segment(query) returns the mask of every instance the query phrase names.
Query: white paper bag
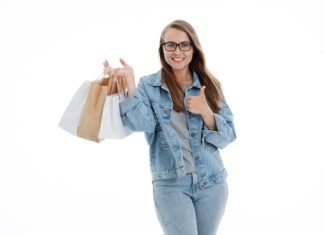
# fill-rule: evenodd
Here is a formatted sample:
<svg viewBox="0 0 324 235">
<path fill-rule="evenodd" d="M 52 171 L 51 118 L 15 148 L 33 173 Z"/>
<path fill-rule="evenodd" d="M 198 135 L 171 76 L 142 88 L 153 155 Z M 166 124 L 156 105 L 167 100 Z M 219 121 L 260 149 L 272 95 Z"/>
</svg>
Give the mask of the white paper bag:
<svg viewBox="0 0 324 235">
<path fill-rule="evenodd" d="M 90 85 L 90 81 L 85 81 L 79 88 L 76 92 L 72 98 L 65 111 L 60 121 L 59 126 L 60 127 L 73 135 L 77 136 L 77 130 L 79 123 L 81 114 L 87 98 Z"/>
<path fill-rule="evenodd" d="M 99 138 L 102 139 L 121 139 L 131 134 L 133 132 L 132 131 L 126 128 L 123 124 L 120 114 L 119 104 L 123 99 L 124 101 L 124 94 L 122 93 L 119 93 L 107 96 L 105 102 L 101 121 L 101 125 L 99 133 Z"/>
</svg>

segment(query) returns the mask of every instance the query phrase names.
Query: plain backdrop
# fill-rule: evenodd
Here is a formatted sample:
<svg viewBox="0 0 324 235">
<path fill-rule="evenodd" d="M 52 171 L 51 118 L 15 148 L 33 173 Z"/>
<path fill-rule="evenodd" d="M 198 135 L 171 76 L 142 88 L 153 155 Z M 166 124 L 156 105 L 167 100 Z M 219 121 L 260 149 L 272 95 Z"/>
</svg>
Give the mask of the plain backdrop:
<svg viewBox="0 0 324 235">
<path fill-rule="evenodd" d="M 1 0 L 0 5 L 1 148 L 0 163 L 0 235 L 45 235 L 162 234 L 154 209 L 148 151 L 143 133 L 136 133 L 122 140 L 107 140 L 98 144 L 74 137 L 58 127 L 59 121 L 71 97 L 83 81 L 96 79 L 102 71 L 102 62 L 107 58 L 114 67 L 120 67 L 119 58 L 123 58 L 135 69 L 136 79 L 159 70 L 158 46 L 160 34 L 165 25 L 176 19 L 184 19 L 191 23 L 197 31 L 205 53 L 209 69 L 222 83 L 226 98 L 234 113 L 238 139 L 220 152 L 229 173 L 229 200 L 218 234 L 225 235 L 241 234 L 258 235 L 297 235 L 302 234 L 323 235 L 324 199 L 323 105 L 324 53 L 324 9 L 320 0 L 274 0 L 270 1 L 260 0 L 178 1 L 166 0 L 162 1 L 58 0 L 54 1 L 38 0 Z"/>
</svg>

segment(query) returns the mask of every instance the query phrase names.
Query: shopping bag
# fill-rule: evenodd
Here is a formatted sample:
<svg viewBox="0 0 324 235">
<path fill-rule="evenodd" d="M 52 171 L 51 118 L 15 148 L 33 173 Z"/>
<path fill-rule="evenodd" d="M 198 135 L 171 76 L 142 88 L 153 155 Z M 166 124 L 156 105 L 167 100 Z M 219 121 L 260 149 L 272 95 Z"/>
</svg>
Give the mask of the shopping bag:
<svg viewBox="0 0 324 235">
<path fill-rule="evenodd" d="M 70 133 L 76 136 L 99 143 L 100 142 L 105 139 L 120 139 L 129 135 L 133 132 L 124 126 L 120 115 L 119 104 L 125 98 L 125 94 L 127 90 L 127 86 L 126 82 L 117 77 L 112 77 L 110 78 L 104 78 L 91 81 L 85 81 L 76 92 L 65 111 L 60 121 L 59 126 Z"/>
<path fill-rule="evenodd" d="M 87 99 L 88 94 L 90 85 L 90 81 L 85 81 L 77 90 L 73 96 L 70 102 L 64 112 L 59 123 L 59 127 L 60 127 L 73 135 L 77 136 L 77 128 L 79 124 L 82 111 Z"/>
<path fill-rule="evenodd" d="M 116 94 L 110 95 L 106 97 L 102 115 L 101 126 L 99 133 L 99 139 L 104 139 L 108 138 L 113 139 L 120 139 L 125 137 L 131 134 L 133 132 L 132 131 L 126 128 L 123 124 L 120 114 L 119 103 L 124 100 L 126 94 L 122 93 L 118 93 Z"/>
<path fill-rule="evenodd" d="M 106 97 L 108 93 L 108 86 L 104 86 L 103 82 L 92 81 L 89 90 L 88 94 L 87 99 L 82 112 L 77 130 L 77 136 L 83 138 L 97 142 L 100 142 L 99 134 L 101 123 L 102 115 Z"/>
</svg>

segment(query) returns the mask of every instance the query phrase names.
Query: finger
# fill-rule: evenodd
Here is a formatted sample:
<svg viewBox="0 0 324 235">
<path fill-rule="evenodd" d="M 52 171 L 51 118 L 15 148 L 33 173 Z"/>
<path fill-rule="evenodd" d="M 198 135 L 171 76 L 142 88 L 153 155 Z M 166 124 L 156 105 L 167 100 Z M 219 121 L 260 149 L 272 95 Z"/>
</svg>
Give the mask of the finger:
<svg viewBox="0 0 324 235">
<path fill-rule="evenodd" d="M 192 111 L 192 107 L 190 103 L 187 103 L 187 109 L 190 113 Z"/>
<path fill-rule="evenodd" d="M 103 64 L 105 68 L 108 68 L 109 67 L 109 63 L 106 59 Z"/>
<path fill-rule="evenodd" d="M 187 103 L 191 103 L 195 98 L 194 96 L 189 96 L 187 99 Z"/>
<path fill-rule="evenodd" d="M 120 63 L 125 67 L 127 67 L 127 63 L 125 61 L 125 59 L 124 61 L 121 57 L 120 59 Z"/>
<path fill-rule="evenodd" d="M 109 64 L 107 60 L 105 60 L 105 62 L 103 64 L 104 67 L 103 72 L 106 77 L 107 75 L 107 78 L 110 76 L 112 69 Z"/>
<path fill-rule="evenodd" d="M 187 106 L 188 108 L 192 106 L 192 100 L 190 96 L 187 100 Z"/>
</svg>

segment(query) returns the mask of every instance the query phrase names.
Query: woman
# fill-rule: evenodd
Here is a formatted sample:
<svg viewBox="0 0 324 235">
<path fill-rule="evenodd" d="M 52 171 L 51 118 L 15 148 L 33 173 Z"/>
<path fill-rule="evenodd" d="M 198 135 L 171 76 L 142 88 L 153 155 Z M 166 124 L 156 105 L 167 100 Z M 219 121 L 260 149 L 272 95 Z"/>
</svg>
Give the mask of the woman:
<svg viewBox="0 0 324 235">
<path fill-rule="evenodd" d="M 228 192 L 226 180 L 227 173 L 222 162 L 219 150 L 236 139 L 232 113 L 224 98 L 219 81 L 208 71 L 202 49 L 196 33 L 190 24 L 182 20 L 176 20 L 165 27 L 161 34 L 159 52 L 162 67 L 160 71 L 151 75 L 142 77 L 136 88 L 133 70 L 125 61 L 121 60 L 123 68 L 112 70 L 106 60 L 104 64 L 106 72 L 114 76 L 126 80 L 128 85 L 128 96 L 120 105 L 121 116 L 125 125 L 132 130 L 145 132 L 145 136 L 150 148 L 150 159 L 155 205 L 157 215 L 165 234 L 170 235 L 215 235 L 224 212 L 227 200 Z"/>
</svg>

